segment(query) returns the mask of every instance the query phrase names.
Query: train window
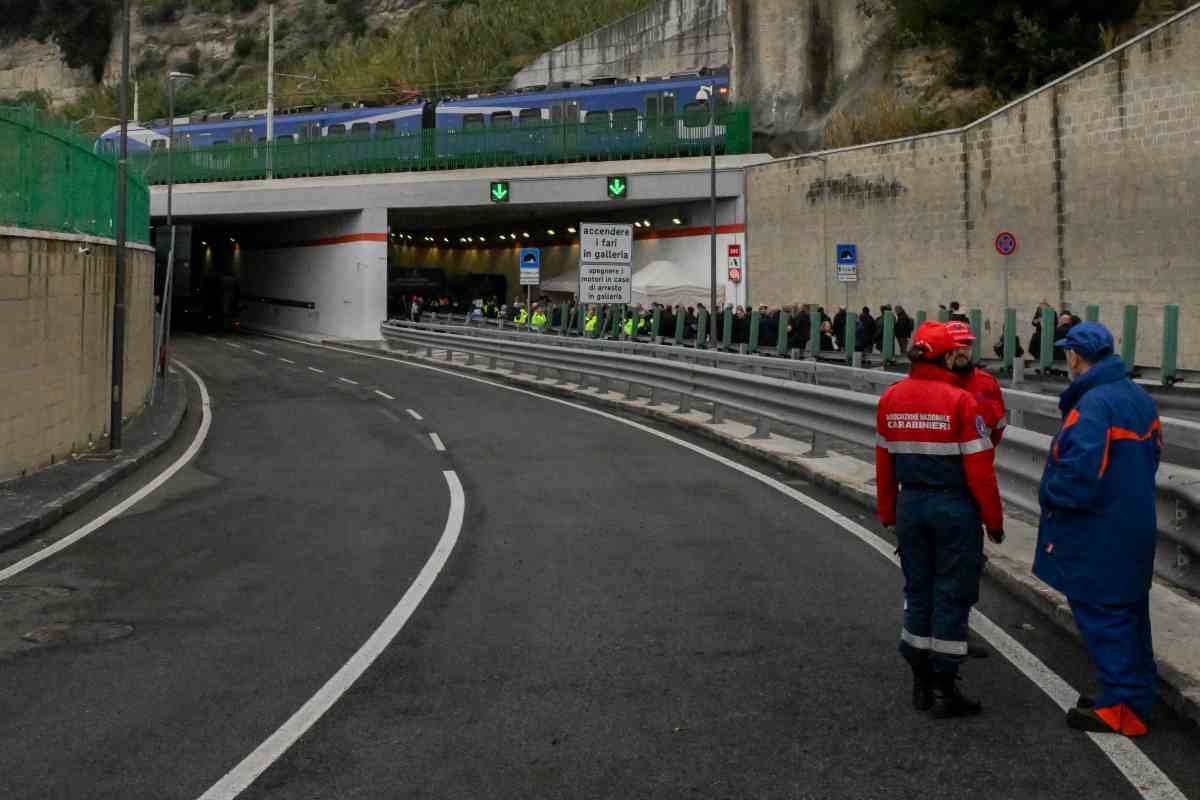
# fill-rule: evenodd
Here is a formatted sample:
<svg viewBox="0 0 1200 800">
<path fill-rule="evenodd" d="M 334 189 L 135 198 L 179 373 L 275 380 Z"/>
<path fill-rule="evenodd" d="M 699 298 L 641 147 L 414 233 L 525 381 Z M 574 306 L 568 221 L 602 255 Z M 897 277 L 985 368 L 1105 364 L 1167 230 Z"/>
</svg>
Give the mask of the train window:
<svg viewBox="0 0 1200 800">
<path fill-rule="evenodd" d="M 299 131 L 299 135 L 300 139 L 313 139 L 320 138 L 322 127 L 320 122 L 315 121 L 305 124 Z"/>
<path fill-rule="evenodd" d="M 355 138 L 369 138 L 371 126 L 369 123 L 361 122 L 355 123 L 350 127 L 351 136 Z"/>
<path fill-rule="evenodd" d="M 493 112 L 491 119 L 491 126 L 494 128 L 513 128 L 513 116 L 511 111 Z"/>
<path fill-rule="evenodd" d="M 166 139 L 156 139 L 151 142 L 151 149 L 154 151 L 162 150 L 165 149 L 166 143 Z"/>
<path fill-rule="evenodd" d="M 463 130 L 477 130 L 485 128 L 484 115 L 480 113 L 474 114 L 466 114 L 463 118 Z"/>
<path fill-rule="evenodd" d="M 659 97 L 656 95 L 648 95 L 645 99 L 646 116 L 648 120 L 657 119 L 659 112 Z"/>
<path fill-rule="evenodd" d="M 607 111 L 593 111 L 587 113 L 585 123 L 586 130 L 590 133 L 599 133 L 609 130 L 609 115 Z"/>
<path fill-rule="evenodd" d="M 235 145 L 248 145 L 254 143 L 254 134 L 252 129 L 248 128 L 241 128 L 234 131 L 231 138 Z"/>
<path fill-rule="evenodd" d="M 572 123 L 576 123 L 580 121 L 579 103 L 576 101 L 568 101 L 566 104 L 566 120 Z"/>
<path fill-rule="evenodd" d="M 387 120 L 376 123 L 375 128 L 376 136 L 392 136 L 395 132 L 395 123 L 391 120 Z"/>
<path fill-rule="evenodd" d="M 191 138 L 190 134 L 183 134 L 177 133 L 174 139 L 173 146 L 179 149 L 186 149 L 190 147 L 191 142 Z"/>
<path fill-rule="evenodd" d="M 298 134 L 283 134 L 276 136 L 275 140 L 277 144 L 291 144 L 296 142 L 298 138 Z"/>
<path fill-rule="evenodd" d="M 346 135 L 347 131 L 347 126 L 344 124 L 336 124 L 328 126 L 327 137 L 341 137 Z"/>
<path fill-rule="evenodd" d="M 612 111 L 613 129 L 620 131 L 637 131 L 639 116 L 637 109 L 631 108 L 617 110 Z"/>
<path fill-rule="evenodd" d="M 519 118 L 522 125 L 533 124 L 539 124 L 542 120 L 542 113 L 540 108 L 529 108 L 520 110 Z"/>
</svg>

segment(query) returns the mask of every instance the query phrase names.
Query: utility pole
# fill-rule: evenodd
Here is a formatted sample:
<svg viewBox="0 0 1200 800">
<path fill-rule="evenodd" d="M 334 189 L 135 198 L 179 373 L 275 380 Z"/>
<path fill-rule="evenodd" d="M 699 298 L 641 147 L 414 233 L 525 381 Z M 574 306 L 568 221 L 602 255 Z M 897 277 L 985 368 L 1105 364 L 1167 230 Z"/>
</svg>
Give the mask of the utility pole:
<svg viewBox="0 0 1200 800">
<path fill-rule="evenodd" d="M 275 60 L 275 4 L 273 0 L 268 3 L 269 33 L 267 91 L 267 115 L 266 136 L 267 140 L 266 159 L 266 176 L 268 180 L 273 178 L 273 154 L 275 145 L 274 128 L 274 94 Z"/>
<path fill-rule="evenodd" d="M 118 451 L 122 448 L 123 432 L 122 410 L 125 332 L 125 286 L 127 230 L 127 191 L 130 58 L 130 0 L 123 0 L 122 27 L 122 73 L 120 85 L 120 150 L 116 173 L 116 245 L 114 279 L 114 296 L 112 338 L 112 374 L 110 424 L 110 451 Z"/>
<path fill-rule="evenodd" d="M 715 109 L 717 89 L 715 82 L 701 88 L 700 95 L 705 95 L 709 109 L 710 169 L 710 205 L 711 219 L 710 242 L 710 317 L 711 341 L 715 347 L 720 340 L 717 304 L 717 203 L 716 146 L 716 123 Z"/>
</svg>

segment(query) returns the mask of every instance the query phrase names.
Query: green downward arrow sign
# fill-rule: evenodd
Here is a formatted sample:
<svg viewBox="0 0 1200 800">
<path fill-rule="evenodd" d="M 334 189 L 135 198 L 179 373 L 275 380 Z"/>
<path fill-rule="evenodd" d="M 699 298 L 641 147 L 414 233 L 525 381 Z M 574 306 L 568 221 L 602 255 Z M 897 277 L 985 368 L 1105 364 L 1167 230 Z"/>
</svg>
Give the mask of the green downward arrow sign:
<svg viewBox="0 0 1200 800">
<path fill-rule="evenodd" d="M 610 198 L 615 199 L 622 199 L 627 196 L 628 184 L 623 177 L 618 176 L 616 177 L 610 177 L 608 183 L 608 193 Z"/>
<path fill-rule="evenodd" d="M 507 183 L 503 182 L 496 182 L 492 184 L 491 193 L 491 197 L 494 202 L 505 202 L 509 195 L 509 188 Z"/>
</svg>

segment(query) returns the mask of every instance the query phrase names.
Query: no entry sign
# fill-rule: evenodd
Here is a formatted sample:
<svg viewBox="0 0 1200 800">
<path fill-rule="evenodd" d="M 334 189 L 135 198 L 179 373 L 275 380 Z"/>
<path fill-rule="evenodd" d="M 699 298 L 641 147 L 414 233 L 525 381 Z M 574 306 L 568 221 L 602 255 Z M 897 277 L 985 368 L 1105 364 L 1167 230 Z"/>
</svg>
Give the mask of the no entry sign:
<svg viewBox="0 0 1200 800">
<path fill-rule="evenodd" d="M 1012 256 L 1017 250 L 1019 245 L 1016 236 L 1010 232 L 1006 231 L 1002 231 L 997 236 L 995 240 L 995 247 L 997 252 L 1003 256 Z"/>
</svg>

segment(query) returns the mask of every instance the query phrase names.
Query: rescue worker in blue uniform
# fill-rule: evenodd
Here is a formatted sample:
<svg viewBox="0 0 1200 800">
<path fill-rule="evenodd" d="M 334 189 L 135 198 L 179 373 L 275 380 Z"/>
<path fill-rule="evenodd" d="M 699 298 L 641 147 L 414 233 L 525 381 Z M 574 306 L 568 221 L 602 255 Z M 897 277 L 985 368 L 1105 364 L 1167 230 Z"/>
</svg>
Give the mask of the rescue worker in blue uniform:
<svg viewBox="0 0 1200 800">
<path fill-rule="evenodd" d="M 1096 699 L 1084 697 L 1067 714 L 1067 724 L 1075 729 L 1138 736 L 1147 732 L 1144 720 L 1155 702 L 1156 673 L 1149 615 L 1149 601 L 1157 539 L 1155 478 L 1163 444 L 1156 404 L 1144 390 L 1128 379 L 1126 365 L 1114 352 L 1113 336 L 1102 324 L 1089 322 L 1078 325 L 1054 345 L 1065 350 L 1073 382 L 1059 398 L 1063 421 L 1051 447 L 1040 486 L 1041 518 L 1033 573 L 1066 596 L 1100 678 L 1102 692 Z"/>
<path fill-rule="evenodd" d="M 969 362 L 970 356 L 942 323 L 926 322 L 915 333 L 909 355 L 912 366 L 910 377 L 890 387 L 880 400 L 877 412 L 876 474 L 878 513 L 884 526 L 895 526 L 905 580 L 905 614 L 899 650 L 913 671 L 913 706 L 941 718 L 979 714 L 982 704 L 960 693 L 957 682 L 960 664 L 968 654 L 967 632 L 970 609 L 978 599 L 983 560 L 983 530 L 996 542 L 1004 541 L 1003 513 L 994 466 L 994 453 L 989 431 L 975 397 L 963 388 L 954 368 L 960 360 Z"/>
</svg>

